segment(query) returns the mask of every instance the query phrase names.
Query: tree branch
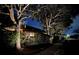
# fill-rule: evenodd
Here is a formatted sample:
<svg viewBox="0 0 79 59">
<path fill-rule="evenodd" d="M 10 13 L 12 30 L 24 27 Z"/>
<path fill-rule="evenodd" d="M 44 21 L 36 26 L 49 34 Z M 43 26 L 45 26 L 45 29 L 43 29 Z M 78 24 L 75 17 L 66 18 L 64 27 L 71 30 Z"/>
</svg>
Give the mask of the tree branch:
<svg viewBox="0 0 79 59">
<path fill-rule="evenodd" d="M 14 23 L 15 25 L 16 23 L 14 15 L 14 11 L 12 5 L 10 10 L 9 8 L 10 16 L 11 19 Z"/>
<path fill-rule="evenodd" d="M 22 10 L 20 14 L 18 15 L 18 19 L 19 19 L 25 10 L 29 5 L 28 3 Z"/>
<path fill-rule="evenodd" d="M 6 27 L 3 29 L 10 31 L 15 31 L 15 28 Z"/>
<path fill-rule="evenodd" d="M 8 15 L 9 17 L 9 13 L 1 12 L 0 13 L 1 14 Z"/>
</svg>

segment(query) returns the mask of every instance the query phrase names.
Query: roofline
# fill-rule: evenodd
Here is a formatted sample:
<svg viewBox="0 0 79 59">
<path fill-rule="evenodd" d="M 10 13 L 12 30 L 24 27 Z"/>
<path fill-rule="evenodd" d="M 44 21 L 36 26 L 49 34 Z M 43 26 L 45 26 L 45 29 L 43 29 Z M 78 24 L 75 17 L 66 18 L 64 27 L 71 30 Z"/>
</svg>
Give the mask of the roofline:
<svg viewBox="0 0 79 59">
<path fill-rule="evenodd" d="M 34 27 L 27 25 L 26 26 L 26 30 L 27 28 L 28 27 L 33 28 L 35 30 L 40 30 L 37 32 L 42 31 L 40 32 L 45 32 L 45 31 Z"/>
</svg>

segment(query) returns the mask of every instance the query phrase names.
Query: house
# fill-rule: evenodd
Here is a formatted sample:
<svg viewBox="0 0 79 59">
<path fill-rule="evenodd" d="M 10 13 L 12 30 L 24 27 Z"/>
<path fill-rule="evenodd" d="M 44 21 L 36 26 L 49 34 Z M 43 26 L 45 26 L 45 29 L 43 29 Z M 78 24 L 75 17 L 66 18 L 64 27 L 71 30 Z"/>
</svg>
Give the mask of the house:
<svg viewBox="0 0 79 59">
<path fill-rule="evenodd" d="M 28 18 L 23 21 L 23 26 L 22 27 L 24 28 L 23 32 L 21 36 L 23 46 L 24 45 L 34 45 L 41 44 L 45 44 L 49 43 L 49 38 L 50 36 L 46 34 L 43 33 L 45 32 L 42 26 L 42 23 L 36 20 L 31 18 Z"/>
</svg>

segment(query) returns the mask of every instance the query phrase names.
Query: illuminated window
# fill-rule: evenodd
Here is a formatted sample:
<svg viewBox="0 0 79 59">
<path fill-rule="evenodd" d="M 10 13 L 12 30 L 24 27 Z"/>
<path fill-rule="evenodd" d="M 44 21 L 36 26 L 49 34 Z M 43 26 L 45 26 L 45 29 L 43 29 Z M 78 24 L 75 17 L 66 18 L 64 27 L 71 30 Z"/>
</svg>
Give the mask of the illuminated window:
<svg viewBox="0 0 79 59">
<path fill-rule="evenodd" d="M 30 36 L 34 36 L 34 32 L 30 32 Z"/>
</svg>

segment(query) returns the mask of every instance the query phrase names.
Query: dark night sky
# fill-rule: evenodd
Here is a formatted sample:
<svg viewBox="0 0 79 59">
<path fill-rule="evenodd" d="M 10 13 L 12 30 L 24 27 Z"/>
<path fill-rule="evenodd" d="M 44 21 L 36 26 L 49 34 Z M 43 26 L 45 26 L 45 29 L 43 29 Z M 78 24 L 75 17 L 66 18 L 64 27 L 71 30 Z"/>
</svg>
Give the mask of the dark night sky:
<svg viewBox="0 0 79 59">
<path fill-rule="evenodd" d="M 76 17 L 72 19 L 73 21 L 73 23 L 65 30 L 65 34 L 69 34 L 72 35 L 77 32 L 79 31 L 79 15 L 76 16 Z"/>
<path fill-rule="evenodd" d="M 72 22 L 70 26 L 65 29 L 64 33 L 66 34 L 73 35 L 79 31 L 79 5 L 75 4 L 76 5 L 71 5 L 71 13 L 73 22 Z"/>
<path fill-rule="evenodd" d="M 24 22 L 25 25 L 28 25 L 33 27 L 39 29 L 43 30 L 42 23 L 39 21 L 36 20 L 38 19 L 26 18 Z"/>
</svg>

